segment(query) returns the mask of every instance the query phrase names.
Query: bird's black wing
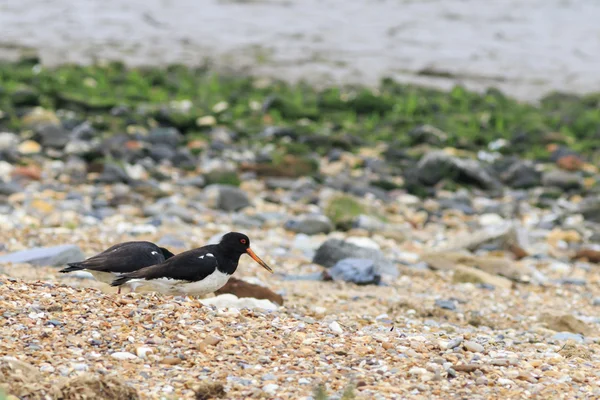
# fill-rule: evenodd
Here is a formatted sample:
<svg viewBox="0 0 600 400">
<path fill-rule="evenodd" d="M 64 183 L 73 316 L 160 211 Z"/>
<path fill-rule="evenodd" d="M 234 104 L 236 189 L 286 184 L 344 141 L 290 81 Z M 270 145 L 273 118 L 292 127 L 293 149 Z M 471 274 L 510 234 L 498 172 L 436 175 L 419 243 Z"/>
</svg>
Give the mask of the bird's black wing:
<svg viewBox="0 0 600 400">
<path fill-rule="evenodd" d="M 203 279 L 215 271 L 218 265 L 218 260 L 216 256 L 216 248 L 212 245 L 184 252 L 170 258 L 160 264 L 151 266 L 132 272 L 124 274 L 111 283 L 114 286 L 118 286 L 132 279 L 143 279 L 150 280 L 164 278 L 187 281 L 198 281 Z"/>
<path fill-rule="evenodd" d="M 79 268 L 105 272 L 124 273 L 135 271 L 139 269 L 164 262 L 165 258 L 160 248 L 151 242 L 139 241 L 127 242 L 115 245 L 102 252 L 79 263 L 72 263 Z"/>
</svg>

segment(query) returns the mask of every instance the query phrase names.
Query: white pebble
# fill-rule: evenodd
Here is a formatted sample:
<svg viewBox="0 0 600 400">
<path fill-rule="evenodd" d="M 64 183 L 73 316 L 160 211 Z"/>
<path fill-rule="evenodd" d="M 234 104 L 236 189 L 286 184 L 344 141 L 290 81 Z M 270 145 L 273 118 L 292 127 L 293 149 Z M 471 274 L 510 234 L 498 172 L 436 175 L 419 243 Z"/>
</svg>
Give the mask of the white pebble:
<svg viewBox="0 0 600 400">
<path fill-rule="evenodd" d="M 137 357 L 133 354 L 129 352 L 116 352 L 111 354 L 111 357 L 116 359 L 119 360 L 123 360 L 136 359 Z"/>
<path fill-rule="evenodd" d="M 499 384 L 497 385 L 506 386 L 510 386 L 514 385 L 514 382 L 512 380 L 504 378 L 499 378 L 497 382 Z"/>
<path fill-rule="evenodd" d="M 51 373 L 55 372 L 55 368 L 52 365 L 48 364 L 42 364 L 40 367 L 40 371 L 43 372 Z"/>
<path fill-rule="evenodd" d="M 306 378 L 301 378 L 298 380 L 298 384 L 303 385 L 305 385 L 310 384 L 310 380 Z"/>
<path fill-rule="evenodd" d="M 149 353 L 153 353 L 153 351 L 151 348 L 147 347 L 139 347 L 136 349 L 136 353 L 139 358 L 145 359 Z"/>
<path fill-rule="evenodd" d="M 89 368 L 87 364 L 83 363 L 76 363 L 72 364 L 72 366 L 75 371 L 88 371 Z"/>
<path fill-rule="evenodd" d="M 327 310 L 326 308 L 318 306 L 314 307 L 314 312 L 317 314 L 325 314 Z"/>
<path fill-rule="evenodd" d="M 275 384 L 267 384 L 261 389 L 265 392 L 271 395 L 274 395 L 279 387 L 279 385 Z"/>
<path fill-rule="evenodd" d="M 484 347 L 481 345 L 475 342 L 471 341 L 465 341 L 464 343 L 464 347 L 468 350 L 475 353 L 479 353 L 484 351 Z"/>
<path fill-rule="evenodd" d="M 329 326 L 330 330 L 335 333 L 338 334 L 342 334 L 343 332 L 342 328 L 341 327 L 338 323 L 337 321 L 333 321 Z"/>
</svg>

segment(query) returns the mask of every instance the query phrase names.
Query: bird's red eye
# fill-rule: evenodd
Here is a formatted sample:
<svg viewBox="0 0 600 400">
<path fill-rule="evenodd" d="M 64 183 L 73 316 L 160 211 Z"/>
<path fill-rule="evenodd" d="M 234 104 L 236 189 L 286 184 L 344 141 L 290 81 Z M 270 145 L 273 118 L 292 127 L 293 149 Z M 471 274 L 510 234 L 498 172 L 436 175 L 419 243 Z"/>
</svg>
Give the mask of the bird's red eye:
<svg viewBox="0 0 600 400">
<path fill-rule="evenodd" d="M 240 241 L 242 244 L 246 244 L 247 243 L 246 239 L 240 239 Z"/>
</svg>

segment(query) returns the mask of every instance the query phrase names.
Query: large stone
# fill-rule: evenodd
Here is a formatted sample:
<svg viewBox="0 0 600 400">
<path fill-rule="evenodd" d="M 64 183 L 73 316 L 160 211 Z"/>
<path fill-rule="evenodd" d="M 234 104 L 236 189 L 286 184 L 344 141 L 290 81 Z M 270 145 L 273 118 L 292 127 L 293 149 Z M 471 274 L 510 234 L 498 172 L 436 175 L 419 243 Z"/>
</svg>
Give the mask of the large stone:
<svg viewBox="0 0 600 400">
<path fill-rule="evenodd" d="M 559 170 L 558 169 L 545 172 L 542 178 L 542 182 L 544 186 L 557 187 L 564 190 L 579 189 L 583 188 L 583 180 L 581 176 L 576 173 Z"/>
<path fill-rule="evenodd" d="M 158 127 L 151 130 L 147 138 L 148 142 L 155 144 L 163 144 L 173 148 L 177 147 L 183 138 L 183 135 L 175 128 L 170 128 Z"/>
<path fill-rule="evenodd" d="M 381 275 L 373 260 L 356 258 L 346 258 L 336 263 L 332 268 L 329 269 L 324 272 L 334 280 L 339 280 L 354 283 L 359 285 L 378 284 L 381 280 Z"/>
<path fill-rule="evenodd" d="M 392 261 L 386 259 L 381 251 L 374 249 L 361 247 L 345 241 L 337 239 L 329 239 L 322 244 L 317 250 L 313 259 L 313 263 L 321 265 L 327 268 L 333 267 L 341 260 L 349 258 L 354 258 L 372 260 L 379 273 L 392 276 L 398 276 L 398 270 Z"/>
<path fill-rule="evenodd" d="M 534 164 L 530 161 L 525 161 L 515 160 L 506 170 L 501 173 L 500 177 L 504 183 L 514 188 L 529 188 L 539 186 L 541 185 L 541 173 L 536 169 Z"/>
<path fill-rule="evenodd" d="M 266 287 L 254 284 L 232 277 L 224 286 L 215 292 L 215 295 L 228 294 L 232 294 L 240 298 L 246 298 L 265 299 L 277 304 L 283 305 L 283 297 Z"/>
<path fill-rule="evenodd" d="M 69 141 L 69 134 L 61 125 L 55 124 L 48 124 L 36 127 L 36 135 L 39 139 L 42 146 L 60 149 L 63 149 Z"/>
<path fill-rule="evenodd" d="M 434 151 L 427 154 L 421 159 L 417 165 L 417 176 L 419 181 L 423 184 L 432 186 L 445 179 L 464 184 L 472 184 L 487 190 L 500 190 L 502 186 L 501 182 L 493 175 L 491 169 L 486 168 L 484 164 L 474 159 L 460 158 L 450 155 L 443 151 Z"/>
<path fill-rule="evenodd" d="M 204 190 L 204 197 L 209 207 L 220 209 L 226 211 L 237 211 L 250 205 L 250 201 L 246 193 L 240 189 L 234 186 L 228 185 L 213 184 L 208 186 Z"/>
<path fill-rule="evenodd" d="M 59 266 L 67 263 L 81 261 L 86 257 L 77 245 L 59 245 L 61 246 L 45 247 L 39 247 L 21 251 L 19 251 L 0 256 L 0 264 L 11 263 L 26 263 L 38 266 Z"/>
<path fill-rule="evenodd" d="M 320 215 L 303 215 L 297 218 L 289 220 L 285 223 L 285 228 L 296 233 L 303 233 L 309 235 L 313 235 L 323 233 L 330 233 L 333 229 L 333 224 L 326 216 Z"/>
</svg>

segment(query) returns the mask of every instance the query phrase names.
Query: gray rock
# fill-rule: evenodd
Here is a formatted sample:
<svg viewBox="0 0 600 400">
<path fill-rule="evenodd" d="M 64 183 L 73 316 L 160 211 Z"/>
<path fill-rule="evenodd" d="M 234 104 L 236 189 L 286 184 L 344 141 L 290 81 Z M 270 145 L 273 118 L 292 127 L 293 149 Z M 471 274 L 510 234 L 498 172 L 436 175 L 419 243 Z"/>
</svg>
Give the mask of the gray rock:
<svg viewBox="0 0 600 400">
<path fill-rule="evenodd" d="M 435 305 L 440 308 L 445 309 L 452 311 L 455 311 L 457 307 L 455 301 L 451 300 L 448 300 L 438 299 L 436 300 L 435 301 Z"/>
<path fill-rule="evenodd" d="M 505 184 L 514 188 L 531 188 L 541 185 L 541 173 L 537 171 L 534 164 L 530 161 L 522 161 L 518 160 L 509 166 L 507 170 L 501 173 L 500 177 Z"/>
<path fill-rule="evenodd" d="M 385 258 L 382 252 L 376 249 L 360 247 L 350 243 L 337 239 L 329 239 L 322 244 L 317 250 L 313 259 L 313 263 L 321 265 L 327 268 L 332 268 L 338 261 L 348 258 L 355 258 L 372 260 L 375 264 L 379 272 L 383 275 L 398 276 L 398 271 L 393 262 Z"/>
<path fill-rule="evenodd" d="M 583 179 L 578 174 L 557 169 L 545 172 L 542 177 L 542 183 L 544 186 L 557 187 L 564 190 L 577 189 L 581 189 L 583 186 Z"/>
<path fill-rule="evenodd" d="M 97 132 L 95 128 L 91 124 L 89 121 L 85 121 L 72 129 L 71 134 L 72 138 L 78 139 L 80 140 L 87 141 L 92 139 L 96 136 Z"/>
<path fill-rule="evenodd" d="M 600 223 L 600 196 L 596 196 L 594 197 L 590 197 L 586 198 L 580 203 L 578 212 L 582 214 L 585 219 L 589 221 Z"/>
<path fill-rule="evenodd" d="M 492 171 L 479 161 L 472 159 L 463 159 L 452 156 L 442 151 L 433 151 L 424 156 L 417 165 L 417 176 L 419 181 L 426 185 L 432 186 L 445 179 L 449 179 L 459 183 L 473 184 L 487 190 L 500 190 L 503 186 L 496 176 L 492 175 Z"/>
<path fill-rule="evenodd" d="M 183 136 L 176 128 L 170 127 L 167 128 L 163 127 L 154 128 L 148 135 L 147 141 L 153 144 L 163 144 L 173 148 L 177 147 L 181 140 L 182 140 Z"/>
<path fill-rule="evenodd" d="M 45 247 L 41 247 L 15 252 L 0 256 L 0 263 L 26 263 L 38 266 L 59 266 L 71 262 L 81 261 L 86 258 L 79 247 L 75 245 L 59 245 L 61 246 Z"/>
<path fill-rule="evenodd" d="M 285 229 L 298 233 L 302 233 L 308 235 L 312 235 L 331 232 L 334 228 L 332 222 L 326 216 L 320 215 L 315 215 L 307 214 L 294 219 L 288 220 L 285 224 Z"/>
<path fill-rule="evenodd" d="M 572 340 L 580 343 L 584 342 L 584 338 L 583 335 L 575 333 L 567 332 L 561 332 L 554 334 L 551 338 L 552 340 L 565 341 Z"/>
<path fill-rule="evenodd" d="M 171 159 L 173 165 L 178 168 L 192 170 L 196 167 L 197 162 L 197 158 L 191 153 L 189 149 L 185 148 L 177 148 L 175 153 Z"/>
<path fill-rule="evenodd" d="M 175 150 L 171 146 L 166 144 L 159 143 L 152 146 L 150 150 L 150 157 L 155 161 L 167 160 L 171 160 L 175 155 Z"/>
<path fill-rule="evenodd" d="M 106 163 L 103 170 L 102 174 L 96 180 L 101 183 L 119 183 L 117 182 L 127 183 L 131 182 L 131 178 L 128 175 L 124 169 L 117 165 L 112 163 Z"/>
<path fill-rule="evenodd" d="M 212 208 L 220 209 L 226 211 L 236 211 L 244 208 L 250 205 L 250 201 L 246 193 L 237 187 L 229 185 L 214 184 L 206 187 L 204 190 L 203 194 L 208 206 Z"/>
<path fill-rule="evenodd" d="M 69 133 L 61 126 L 53 124 L 48 124 L 39 126 L 36 130 L 36 134 L 39 138 L 41 144 L 45 147 L 50 147 L 54 148 L 61 149 L 65 147 L 69 140 Z"/>
<path fill-rule="evenodd" d="M 4 195 L 8 196 L 23 191 L 23 189 L 18 183 L 14 182 L 6 182 L 0 181 L 0 195 Z"/>
<path fill-rule="evenodd" d="M 337 262 L 334 266 L 326 271 L 329 276 L 335 280 L 340 280 L 354 283 L 359 285 L 378 284 L 381 280 L 381 275 L 373 260 L 356 258 L 347 258 Z"/>
</svg>

